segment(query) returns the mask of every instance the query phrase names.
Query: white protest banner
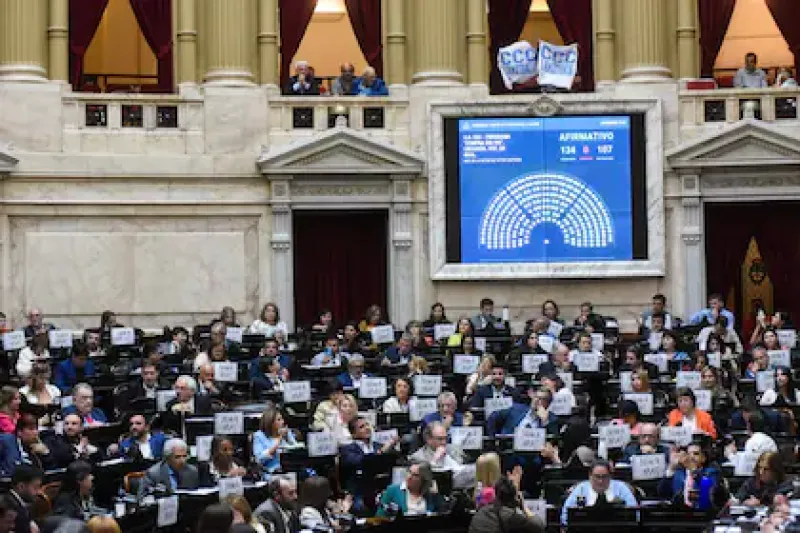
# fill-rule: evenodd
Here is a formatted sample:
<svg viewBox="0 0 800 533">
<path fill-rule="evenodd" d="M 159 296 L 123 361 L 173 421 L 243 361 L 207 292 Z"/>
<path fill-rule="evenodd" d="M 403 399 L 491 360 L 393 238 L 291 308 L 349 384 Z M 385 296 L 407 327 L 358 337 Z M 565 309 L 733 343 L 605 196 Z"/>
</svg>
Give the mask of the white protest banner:
<svg viewBox="0 0 800 533">
<path fill-rule="evenodd" d="M 506 409 L 510 408 L 513 404 L 513 398 L 509 397 L 502 397 L 498 398 L 487 398 L 484 402 L 484 407 L 486 418 L 492 413 L 499 410 Z"/>
<path fill-rule="evenodd" d="M 637 404 L 640 414 L 647 416 L 653 415 L 653 393 L 624 393 L 624 399 L 633 401 Z"/>
<path fill-rule="evenodd" d="M 570 397 L 566 395 L 555 395 L 550 406 L 550 410 L 554 415 L 559 416 L 568 416 L 572 414 L 572 402 Z"/>
<path fill-rule="evenodd" d="M 712 411 L 712 394 L 710 390 L 704 389 L 692 389 L 695 396 L 696 403 L 696 407 L 701 410 L 708 412 Z"/>
<path fill-rule="evenodd" d="M 221 382 L 236 382 L 238 379 L 238 364 L 235 362 L 223 361 L 225 362 L 213 361 L 214 373 L 214 380 Z"/>
<path fill-rule="evenodd" d="M 131 346 L 135 345 L 135 333 L 133 328 L 125 327 L 115 327 L 111 329 L 111 342 L 112 346 Z"/>
<path fill-rule="evenodd" d="M 205 435 L 201 436 L 197 436 L 195 441 L 196 443 L 196 456 L 197 460 L 202 462 L 206 462 L 211 460 L 211 448 L 213 436 L 209 435 Z"/>
<path fill-rule="evenodd" d="M 620 388 L 621 392 L 632 392 L 632 371 L 621 371 L 619 375 L 620 377 Z"/>
<path fill-rule="evenodd" d="M 226 340 L 239 344 L 241 344 L 243 335 L 243 328 L 239 327 L 226 327 Z"/>
<path fill-rule="evenodd" d="M 572 390 L 573 388 L 574 378 L 573 373 L 569 372 L 557 372 L 557 374 L 563 381 L 564 385 L 567 389 Z"/>
<path fill-rule="evenodd" d="M 547 332 L 549 334 L 555 339 L 559 338 L 564 326 L 556 321 L 551 320 Z"/>
<path fill-rule="evenodd" d="M 359 389 L 359 398 L 368 399 L 373 399 L 382 398 L 387 396 L 387 381 L 385 377 L 362 377 Z"/>
<path fill-rule="evenodd" d="M 25 347 L 26 343 L 25 336 L 23 331 L 12 331 L 3 333 L 2 339 L 3 343 L 3 349 L 6 351 L 12 351 L 19 350 Z"/>
<path fill-rule="evenodd" d="M 600 333 L 591 333 L 592 345 L 592 350 L 599 352 L 603 352 L 605 347 L 605 339 L 604 334 Z"/>
<path fill-rule="evenodd" d="M 373 344 L 390 344 L 394 342 L 394 329 L 392 325 L 386 325 L 382 326 L 378 326 L 374 327 L 371 331 L 371 336 Z"/>
<path fill-rule="evenodd" d="M 599 439 L 605 443 L 607 449 L 616 448 L 623 448 L 631 441 L 630 428 L 625 424 L 607 424 L 599 428 Z"/>
<path fill-rule="evenodd" d="M 691 428 L 687 426 L 662 426 L 660 430 L 660 440 L 673 443 L 677 446 L 688 446 L 692 441 L 693 436 Z"/>
<path fill-rule="evenodd" d="M 595 373 L 599 371 L 599 367 L 600 359 L 597 353 L 577 353 L 574 358 L 574 362 L 579 372 Z"/>
<path fill-rule="evenodd" d="M 787 367 L 791 368 L 791 361 L 790 354 L 788 350 L 768 350 L 769 364 L 770 368 L 775 368 L 781 366 Z"/>
<path fill-rule="evenodd" d="M 156 390 L 156 407 L 158 412 L 162 412 L 166 411 L 166 406 L 170 401 L 176 397 L 176 392 L 172 389 L 168 390 Z"/>
<path fill-rule="evenodd" d="M 241 477 L 220 477 L 218 481 L 219 497 L 220 501 L 224 500 L 229 496 L 244 496 L 244 487 Z"/>
<path fill-rule="evenodd" d="M 666 456 L 662 453 L 656 453 L 644 455 L 635 455 L 631 457 L 632 479 L 635 481 L 660 479 L 664 477 L 666 472 Z"/>
<path fill-rule="evenodd" d="M 439 340 L 445 339 L 455 334 L 456 328 L 456 324 L 435 324 L 434 327 L 434 339 L 438 341 Z"/>
<path fill-rule="evenodd" d="M 483 446 L 483 426 L 465 426 L 463 427 L 450 427 L 449 432 L 452 444 L 464 450 L 482 450 Z"/>
<path fill-rule="evenodd" d="M 233 412 L 219 412 L 214 414 L 214 430 L 216 435 L 235 435 L 244 434 L 244 413 L 232 411 Z"/>
<path fill-rule="evenodd" d="M 453 370 L 455 374 L 471 375 L 472 373 L 476 372 L 479 365 L 480 360 L 479 356 L 475 355 L 458 354 L 453 356 Z"/>
<path fill-rule="evenodd" d="M 442 375 L 418 375 L 414 377 L 414 391 L 417 396 L 429 397 L 432 396 L 437 396 L 441 393 L 442 383 Z"/>
<path fill-rule="evenodd" d="M 709 365 L 715 368 L 720 369 L 722 368 L 722 363 L 721 354 L 718 352 L 714 353 L 708 353 L 707 356 Z"/>
<path fill-rule="evenodd" d="M 409 403 L 409 417 L 410 421 L 415 422 L 421 421 L 426 415 L 436 412 L 438 407 L 436 398 L 413 398 Z"/>
<path fill-rule="evenodd" d="M 538 65 L 539 86 L 551 86 L 566 89 L 571 89 L 577 72 L 578 60 L 578 48 L 576 44 L 564 46 L 558 46 L 541 40 L 539 44 Z"/>
<path fill-rule="evenodd" d="M 173 525 L 177 523 L 178 519 L 179 497 L 177 495 L 161 498 L 158 501 L 158 509 L 156 525 L 159 528 Z"/>
<path fill-rule="evenodd" d="M 289 381 L 284 383 L 283 396 L 284 403 L 301 403 L 310 401 L 311 397 L 311 382 L 307 380 L 302 381 Z"/>
<path fill-rule="evenodd" d="M 660 373 L 668 373 L 668 362 L 666 354 L 662 353 L 658 353 L 656 354 L 646 354 L 644 357 L 645 362 L 647 362 L 657 366 Z"/>
<path fill-rule="evenodd" d="M 73 336 L 71 330 L 52 330 L 48 331 L 49 347 L 51 349 L 65 348 L 67 349 L 72 348 L 73 342 Z"/>
<path fill-rule="evenodd" d="M 796 348 L 796 337 L 797 337 L 795 329 L 780 329 L 776 331 L 780 347 L 791 349 Z"/>
<path fill-rule="evenodd" d="M 756 386 L 757 392 L 762 393 L 767 390 L 774 389 L 775 383 L 775 370 L 767 370 L 765 371 L 759 371 L 756 375 Z"/>
<path fill-rule="evenodd" d="M 530 80 L 536 77 L 538 72 L 538 49 L 526 41 L 519 41 L 508 46 L 499 49 L 497 59 L 498 68 L 505 87 L 510 91 L 515 83 L 520 84 Z"/>
<path fill-rule="evenodd" d="M 554 346 L 555 342 L 554 338 L 548 335 L 544 334 L 540 334 L 538 337 L 538 344 L 541 349 L 548 353 L 552 353 Z"/>
<path fill-rule="evenodd" d="M 546 500 L 542 499 L 524 499 L 524 505 L 525 509 L 529 511 L 533 516 L 539 517 L 543 524 L 547 525 L 547 504 Z"/>
<path fill-rule="evenodd" d="M 475 348 L 478 350 L 482 351 L 486 351 L 486 345 L 487 341 L 485 337 L 475 337 L 474 341 L 475 343 Z"/>
<path fill-rule="evenodd" d="M 701 373 L 697 371 L 678 371 L 676 374 L 676 388 L 683 388 L 698 389 L 701 385 Z"/>
<path fill-rule="evenodd" d="M 548 361 L 549 359 L 548 355 L 544 354 L 522 354 L 522 371 L 526 374 L 537 374 L 540 366 Z"/>
<path fill-rule="evenodd" d="M 338 452 L 338 444 L 334 435 L 326 430 L 322 432 L 309 432 L 307 435 L 308 453 L 309 457 L 316 457 L 335 456 Z"/>
<path fill-rule="evenodd" d="M 514 388 L 516 387 L 516 377 L 514 376 L 506 376 L 504 380 L 505 385 L 509 387 Z"/>
<path fill-rule="evenodd" d="M 662 342 L 663 332 L 651 332 L 648 339 L 648 344 L 651 351 L 656 351 L 660 349 Z"/>
<path fill-rule="evenodd" d="M 514 451 L 521 452 L 541 451 L 545 445 L 546 431 L 544 428 L 534 428 L 518 427 L 514 433 L 513 447 Z"/>
<path fill-rule="evenodd" d="M 372 437 L 372 441 L 381 445 L 384 445 L 389 442 L 398 438 L 398 432 L 397 428 L 393 428 L 386 430 L 374 431 Z"/>
<path fill-rule="evenodd" d="M 741 451 L 736 453 L 733 459 L 734 467 L 734 475 L 738 477 L 749 477 L 753 475 L 760 454 Z"/>
</svg>

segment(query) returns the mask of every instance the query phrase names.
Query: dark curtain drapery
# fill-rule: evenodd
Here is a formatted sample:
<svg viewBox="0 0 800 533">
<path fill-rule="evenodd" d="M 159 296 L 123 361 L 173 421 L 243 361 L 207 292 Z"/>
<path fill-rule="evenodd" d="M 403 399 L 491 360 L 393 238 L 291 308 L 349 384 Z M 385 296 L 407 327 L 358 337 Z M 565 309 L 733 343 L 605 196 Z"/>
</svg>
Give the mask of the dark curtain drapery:
<svg viewBox="0 0 800 533">
<path fill-rule="evenodd" d="M 504 85 L 497 64 L 497 56 L 499 49 L 514 43 L 519 39 L 528 16 L 532 0 L 489 0 L 488 23 L 490 35 L 489 58 L 491 66 L 490 73 L 490 90 L 492 94 L 499 94 L 509 92 Z"/>
<path fill-rule="evenodd" d="M 130 4 L 139 24 L 141 30 L 147 42 L 157 59 L 158 63 L 157 69 L 159 92 L 173 92 L 173 53 L 171 0 L 130 0 Z"/>
<path fill-rule="evenodd" d="M 291 61 L 299 48 L 317 4 L 317 0 L 280 0 L 279 6 L 280 10 L 280 34 L 281 72 L 281 86 L 285 85 L 291 76 Z"/>
<path fill-rule="evenodd" d="M 800 12 L 798 4 L 795 0 L 766 0 L 766 3 L 776 23 L 795 58 L 795 77 L 800 67 L 800 27 L 798 24 L 798 16 Z"/>
<path fill-rule="evenodd" d="M 579 48 L 578 74 L 581 78 L 580 89 L 586 91 L 594 91 L 593 54 L 593 37 L 592 0 L 548 0 L 548 5 L 555 24 L 565 44 L 577 43 Z"/>
<path fill-rule="evenodd" d="M 70 80 L 75 90 L 80 89 L 84 57 L 101 21 L 109 0 L 69 0 L 69 24 Z"/>
<path fill-rule="evenodd" d="M 365 212 L 332 213 L 298 212 L 294 218 L 294 276 L 296 325 L 312 324 L 321 308 L 330 308 L 338 327 L 350 320 L 361 319 L 368 305 L 379 304 L 385 311 L 387 298 L 387 212 Z"/>
<path fill-rule="evenodd" d="M 713 68 L 721 48 L 731 20 L 737 0 L 698 0 L 700 35 L 701 63 L 701 77 L 713 78 Z"/>
<path fill-rule="evenodd" d="M 368 64 L 375 69 L 379 77 L 383 77 L 383 64 L 381 0 L 344 0 L 355 36 Z"/>
</svg>

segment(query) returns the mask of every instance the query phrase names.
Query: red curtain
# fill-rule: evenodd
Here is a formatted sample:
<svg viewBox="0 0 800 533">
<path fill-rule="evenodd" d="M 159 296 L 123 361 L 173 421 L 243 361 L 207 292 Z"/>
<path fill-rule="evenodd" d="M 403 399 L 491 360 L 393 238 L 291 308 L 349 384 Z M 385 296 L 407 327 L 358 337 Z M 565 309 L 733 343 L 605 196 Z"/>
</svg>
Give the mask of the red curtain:
<svg viewBox="0 0 800 533">
<path fill-rule="evenodd" d="M 130 4 L 136 17 L 144 37 L 158 60 L 157 70 L 159 91 L 164 92 L 173 92 L 173 53 L 171 0 L 130 0 Z"/>
<path fill-rule="evenodd" d="M 280 27 L 281 77 L 281 86 L 285 84 L 291 76 L 291 62 L 299 47 L 316 8 L 317 0 L 280 0 L 279 6 L 280 10 Z"/>
<path fill-rule="evenodd" d="M 713 67 L 723 43 L 737 0 L 698 0 L 700 32 L 701 64 L 701 77 L 713 78 Z"/>
<path fill-rule="evenodd" d="M 776 23 L 795 58 L 795 77 L 800 67 L 800 26 L 797 25 L 799 10 L 797 0 L 765 0 Z"/>
<path fill-rule="evenodd" d="M 555 24 L 563 40 L 567 44 L 577 43 L 579 48 L 578 74 L 581 78 L 580 88 L 585 91 L 594 91 L 593 55 L 592 0 L 548 0 L 548 5 Z"/>
<path fill-rule="evenodd" d="M 109 0 L 69 0 L 69 38 L 71 83 L 76 91 L 80 88 L 84 57 L 101 21 Z"/>
<path fill-rule="evenodd" d="M 489 58 L 491 66 L 490 75 L 490 89 L 492 94 L 498 94 L 509 92 L 504 85 L 497 64 L 497 56 L 499 49 L 514 43 L 519 39 L 528 16 L 532 0 L 489 0 L 488 24 L 490 35 Z"/>
<path fill-rule="evenodd" d="M 347 10 L 356 38 L 368 64 L 374 67 L 379 77 L 383 77 L 382 34 L 381 29 L 382 25 L 381 0 L 344 0 Z"/>
<path fill-rule="evenodd" d="M 387 291 L 387 240 L 388 236 L 387 213 L 370 211 L 358 212 L 299 212 L 294 214 L 294 276 L 296 325 L 312 324 L 323 307 L 331 310 L 338 327 L 350 320 L 360 319 L 369 305 L 378 304 L 386 311 Z"/>
</svg>

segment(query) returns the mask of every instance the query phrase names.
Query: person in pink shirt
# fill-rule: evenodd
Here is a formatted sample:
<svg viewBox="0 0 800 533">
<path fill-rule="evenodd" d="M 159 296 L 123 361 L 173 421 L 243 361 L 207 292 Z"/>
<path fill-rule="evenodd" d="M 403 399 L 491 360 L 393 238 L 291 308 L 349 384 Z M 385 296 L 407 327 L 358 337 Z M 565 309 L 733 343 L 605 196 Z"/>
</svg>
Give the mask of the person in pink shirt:
<svg viewBox="0 0 800 533">
<path fill-rule="evenodd" d="M 16 430 L 16 424 L 19 417 L 19 412 L 21 401 L 21 396 L 17 388 L 7 385 L 0 388 L 0 433 L 7 433 L 14 434 Z"/>
</svg>

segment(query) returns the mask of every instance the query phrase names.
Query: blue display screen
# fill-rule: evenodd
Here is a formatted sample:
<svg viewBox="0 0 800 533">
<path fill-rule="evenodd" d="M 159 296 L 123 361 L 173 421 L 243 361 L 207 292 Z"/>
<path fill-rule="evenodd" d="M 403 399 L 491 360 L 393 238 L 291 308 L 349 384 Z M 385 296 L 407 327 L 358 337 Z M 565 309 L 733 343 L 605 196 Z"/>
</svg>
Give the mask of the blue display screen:
<svg viewBox="0 0 800 533">
<path fill-rule="evenodd" d="M 631 144 L 631 119 L 627 116 L 578 116 L 570 117 L 458 119 L 461 262 L 466 263 L 503 262 L 531 263 L 632 260 L 633 256 L 633 222 Z"/>
</svg>

